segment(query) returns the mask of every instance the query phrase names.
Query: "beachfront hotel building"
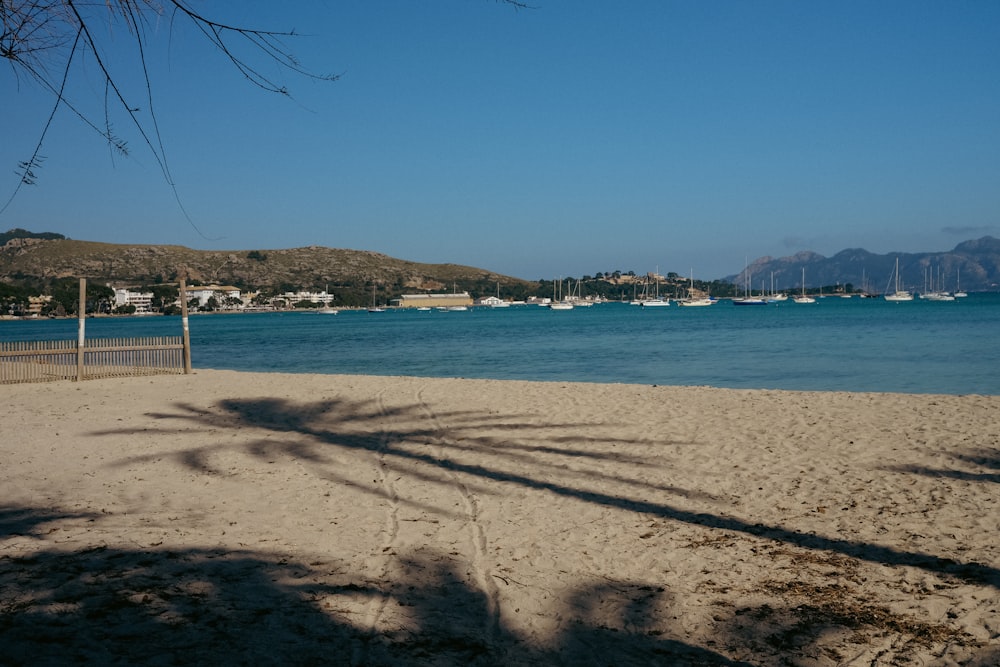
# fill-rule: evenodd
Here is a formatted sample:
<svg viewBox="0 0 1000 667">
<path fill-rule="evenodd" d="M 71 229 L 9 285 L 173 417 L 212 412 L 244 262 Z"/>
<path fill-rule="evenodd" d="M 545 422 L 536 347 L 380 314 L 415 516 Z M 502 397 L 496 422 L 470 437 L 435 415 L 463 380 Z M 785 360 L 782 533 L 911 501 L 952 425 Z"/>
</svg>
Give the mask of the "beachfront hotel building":
<svg viewBox="0 0 1000 667">
<path fill-rule="evenodd" d="M 190 300 L 197 299 L 198 307 L 201 308 L 206 306 L 210 299 L 214 298 L 221 309 L 234 309 L 242 306 L 227 306 L 227 298 L 231 299 L 234 304 L 236 299 L 242 304 L 241 289 L 231 286 L 209 285 L 205 286 L 188 287 L 187 292 L 187 298 Z"/>
<path fill-rule="evenodd" d="M 151 305 L 154 294 L 151 292 L 137 292 L 122 288 L 114 288 L 114 301 L 116 309 L 123 306 L 134 306 L 136 313 L 146 313 L 151 312 Z"/>
<path fill-rule="evenodd" d="M 31 317 L 39 317 L 41 314 L 44 308 L 53 298 L 49 295 L 43 295 L 39 296 L 28 296 L 29 303 L 28 314 Z"/>
<path fill-rule="evenodd" d="M 276 307 L 289 307 L 293 305 L 304 301 L 319 305 L 333 304 L 334 295 L 329 293 L 324 290 L 319 292 L 302 291 L 294 292 L 286 292 L 271 299 L 272 305 Z"/>
</svg>

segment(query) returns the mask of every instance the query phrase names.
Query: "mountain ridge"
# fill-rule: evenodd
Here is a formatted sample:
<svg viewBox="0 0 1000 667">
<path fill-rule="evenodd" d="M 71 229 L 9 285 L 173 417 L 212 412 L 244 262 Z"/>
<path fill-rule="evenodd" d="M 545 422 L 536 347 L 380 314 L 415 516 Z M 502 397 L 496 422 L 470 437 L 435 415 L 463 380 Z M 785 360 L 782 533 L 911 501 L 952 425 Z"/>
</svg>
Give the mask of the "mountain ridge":
<svg viewBox="0 0 1000 667">
<path fill-rule="evenodd" d="M 802 268 L 806 271 L 806 287 L 845 285 L 873 293 L 885 292 L 898 257 L 901 281 L 907 288 L 922 291 L 932 282 L 934 287 L 950 291 L 959 287 L 968 291 L 997 291 L 1000 287 L 1000 240 L 989 235 L 978 239 L 963 241 L 948 251 L 913 253 L 894 252 L 883 254 L 872 253 L 862 248 L 845 248 L 829 258 L 811 251 L 801 251 L 789 256 L 777 258 L 767 256 L 756 259 L 739 273 L 726 276 L 723 280 L 739 285 L 749 282 L 756 291 L 762 284 L 770 291 L 772 274 L 775 290 L 787 290 L 802 287 Z"/>
</svg>

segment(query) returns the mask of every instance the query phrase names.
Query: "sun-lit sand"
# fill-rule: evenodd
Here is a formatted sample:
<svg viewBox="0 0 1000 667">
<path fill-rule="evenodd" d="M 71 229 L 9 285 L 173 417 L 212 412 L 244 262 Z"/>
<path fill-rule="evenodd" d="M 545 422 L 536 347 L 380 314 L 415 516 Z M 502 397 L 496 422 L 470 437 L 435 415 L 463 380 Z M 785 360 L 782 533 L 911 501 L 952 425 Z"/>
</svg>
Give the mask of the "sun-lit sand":
<svg viewBox="0 0 1000 667">
<path fill-rule="evenodd" d="M 618 385 L 198 371 L 195 375 L 0 386 L 4 409 L 0 445 L 0 664 L 151 664 L 715 665 L 1000 665 L 1000 397 L 758 391 Z"/>
</svg>

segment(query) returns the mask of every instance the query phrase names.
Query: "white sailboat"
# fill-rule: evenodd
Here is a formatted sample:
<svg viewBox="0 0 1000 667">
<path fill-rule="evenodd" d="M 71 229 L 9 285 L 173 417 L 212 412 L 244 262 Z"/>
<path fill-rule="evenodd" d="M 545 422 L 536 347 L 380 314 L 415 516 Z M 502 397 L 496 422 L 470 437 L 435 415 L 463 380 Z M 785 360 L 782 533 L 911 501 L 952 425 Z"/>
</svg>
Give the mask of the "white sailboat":
<svg viewBox="0 0 1000 667">
<path fill-rule="evenodd" d="M 581 282 L 578 280 L 574 289 L 571 285 L 569 296 L 568 294 L 563 300 L 571 304 L 575 307 L 589 307 L 593 305 L 593 301 L 583 298 L 581 294 Z"/>
<path fill-rule="evenodd" d="M 941 288 L 942 283 L 940 273 L 940 265 L 938 268 L 938 276 L 936 288 L 933 273 L 928 266 L 926 281 L 928 281 L 927 292 L 920 295 L 920 298 L 935 301 L 956 301 L 955 296 L 945 291 Z"/>
<path fill-rule="evenodd" d="M 373 313 L 380 313 L 384 312 L 384 309 L 376 305 L 376 287 L 373 283 L 373 289 L 372 306 L 368 310 L 368 312 Z"/>
<path fill-rule="evenodd" d="M 758 298 L 753 296 L 752 293 L 750 275 L 748 268 L 745 268 L 745 292 L 744 297 L 733 299 L 732 303 L 736 306 L 760 306 L 767 305 L 766 299 L 762 296 Z"/>
<path fill-rule="evenodd" d="M 496 282 L 497 290 L 496 299 L 490 301 L 489 305 L 493 308 L 505 308 L 510 306 L 510 302 L 504 301 L 500 298 L 500 286 L 499 281 Z"/>
<path fill-rule="evenodd" d="M 771 285 L 770 294 L 768 298 L 768 302 L 776 303 L 788 300 L 787 299 L 787 295 L 783 293 L 778 293 L 775 291 L 774 280 L 774 273 L 772 270 L 771 275 Z"/>
<path fill-rule="evenodd" d="M 805 269 L 803 266 L 802 270 L 802 274 L 801 295 L 796 297 L 793 299 L 794 303 L 801 304 L 812 304 L 816 303 L 816 299 L 811 297 L 807 296 L 805 290 Z"/>
<path fill-rule="evenodd" d="M 958 298 L 964 297 L 968 296 L 967 292 L 961 290 L 960 285 L 960 267 L 956 269 L 956 290 L 953 295 Z"/>
<path fill-rule="evenodd" d="M 870 291 L 868 281 L 866 275 L 865 269 L 863 267 L 862 272 L 861 292 L 859 293 L 859 297 L 864 299 L 867 298 L 875 298 L 878 296 Z"/>
<path fill-rule="evenodd" d="M 553 298 L 547 305 L 550 310 L 572 310 L 574 307 L 572 303 L 561 298 L 562 284 L 561 278 L 558 283 L 559 287 L 559 293 L 557 296 L 556 287 L 556 281 L 553 282 Z"/>
<path fill-rule="evenodd" d="M 643 308 L 652 307 L 665 307 L 670 306 L 670 300 L 659 296 L 659 279 L 658 266 L 655 275 L 655 295 L 651 298 L 645 298 L 639 303 Z"/>
<path fill-rule="evenodd" d="M 678 300 L 677 302 L 678 306 L 687 307 L 701 307 L 713 305 L 716 301 L 707 296 L 703 297 L 694 297 L 693 272 L 692 268 L 690 279 L 690 285 L 687 298 Z"/>
<path fill-rule="evenodd" d="M 895 302 L 913 301 L 913 295 L 908 291 L 900 289 L 899 272 L 899 260 L 897 256 L 893 274 L 895 281 L 895 288 L 892 294 L 888 293 L 888 285 L 884 298 L 886 301 Z M 892 282 L 892 276 L 889 281 Z"/>
<path fill-rule="evenodd" d="M 925 271 L 925 291 L 919 295 L 921 299 L 936 301 L 954 301 L 955 297 L 942 289 L 941 286 L 940 265 L 938 268 L 938 277 L 936 287 L 934 279 L 933 272 L 929 266 Z"/>
</svg>

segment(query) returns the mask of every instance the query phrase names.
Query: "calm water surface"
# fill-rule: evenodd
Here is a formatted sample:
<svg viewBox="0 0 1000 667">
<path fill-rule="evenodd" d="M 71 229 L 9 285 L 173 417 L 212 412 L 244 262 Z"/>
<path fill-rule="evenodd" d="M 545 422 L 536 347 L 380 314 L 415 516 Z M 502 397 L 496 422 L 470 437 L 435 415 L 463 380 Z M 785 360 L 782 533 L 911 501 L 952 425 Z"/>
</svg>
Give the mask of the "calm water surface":
<svg viewBox="0 0 1000 667">
<path fill-rule="evenodd" d="M 763 307 L 736 307 L 725 301 L 707 308 L 643 308 L 615 302 L 560 312 L 533 306 L 451 312 L 390 311 L 374 314 L 363 311 L 342 311 L 337 315 L 302 312 L 190 316 L 193 367 L 253 371 L 331 373 L 716 386 L 720 387 L 962 394 L 1000 394 L 1000 294 L 974 294 L 954 302 L 888 303 L 882 300 L 826 298 L 811 306 L 785 302 Z M 87 337 L 180 335 L 180 317 L 92 318 L 85 323 Z M 0 340 L 76 339 L 76 320 L 0 321 Z"/>
</svg>

